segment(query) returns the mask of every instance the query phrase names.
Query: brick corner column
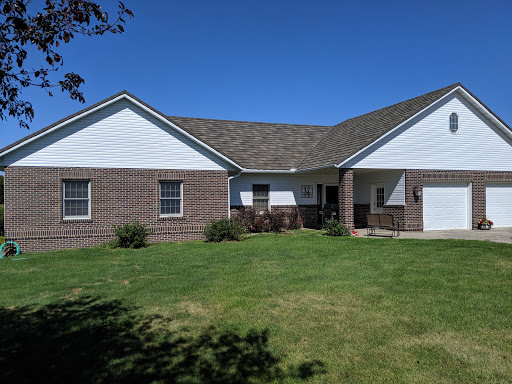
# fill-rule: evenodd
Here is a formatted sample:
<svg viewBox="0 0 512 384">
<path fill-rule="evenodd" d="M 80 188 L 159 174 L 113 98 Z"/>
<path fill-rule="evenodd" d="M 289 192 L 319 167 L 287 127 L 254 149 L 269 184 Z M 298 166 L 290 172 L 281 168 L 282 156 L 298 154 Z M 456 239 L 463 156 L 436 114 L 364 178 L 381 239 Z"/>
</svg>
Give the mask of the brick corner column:
<svg viewBox="0 0 512 384">
<path fill-rule="evenodd" d="M 339 214 L 339 220 L 347 229 L 352 230 L 354 229 L 354 209 L 353 186 L 353 170 L 340 168 L 339 171 L 339 187 L 338 192 Z"/>
<path fill-rule="evenodd" d="M 478 229 L 478 224 L 481 219 L 486 215 L 486 180 L 484 172 L 475 172 L 472 179 L 472 229 Z"/>
</svg>

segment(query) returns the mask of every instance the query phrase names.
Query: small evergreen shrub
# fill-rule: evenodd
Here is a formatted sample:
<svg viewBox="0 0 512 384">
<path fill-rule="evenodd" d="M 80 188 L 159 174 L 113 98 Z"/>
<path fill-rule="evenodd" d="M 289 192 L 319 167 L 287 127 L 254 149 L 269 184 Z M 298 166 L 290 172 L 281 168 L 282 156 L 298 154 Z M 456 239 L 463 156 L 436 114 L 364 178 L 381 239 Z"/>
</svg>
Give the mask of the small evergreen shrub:
<svg viewBox="0 0 512 384">
<path fill-rule="evenodd" d="M 147 237 L 153 233 L 143 225 L 138 222 L 134 222 L 121 225 L 117 226 L 113 225 L 114 232 L 116 237 L 110 244 L 113 248 L 142 248 L 148 246 L 148 242 Z"/>
<path fill-rule="evenodd" d="M 208 242 L 235 241 L 240 241 L 241 236 L 245 229 L 238 221 L 233 219 L 227 218 L 217 220 L 213 220 L 210 224 L 205 227 L 204 234 Z"/>
<path fill-rule="evenodd" d="M 294 207 L 291 211 L 288 216 L 288 228 L 289 230 L 293 230 L 300 229 L 301 228 L 303 224 L 303 220 L 302 215 L 298 207 Z"/>
<path fill-rule="evenodd" d="M 324 230 L 325 230 L 327 235 L 330 236 L 350 236 L 350 233 L 347 228 L 340 223 L 336 220 L 333 220 L 329 219 L 325 221 Z"/>
</svg>

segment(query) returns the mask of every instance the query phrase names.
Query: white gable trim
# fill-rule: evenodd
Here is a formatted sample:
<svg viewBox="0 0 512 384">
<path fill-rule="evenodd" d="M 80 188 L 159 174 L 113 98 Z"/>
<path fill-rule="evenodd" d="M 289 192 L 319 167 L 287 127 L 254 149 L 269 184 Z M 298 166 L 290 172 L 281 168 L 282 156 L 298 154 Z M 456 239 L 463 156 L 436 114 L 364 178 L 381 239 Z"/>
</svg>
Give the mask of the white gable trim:
<svg viewBox="0 0 512 384">
<path fill-rule="evenodd" d="M 464 97 L 466 98 L 486 117 L 501 130 L 510 138 L 512 138 L 512 132 L 498 119 L 485 107 L 462 87 L 458 86 L 448 93 L 435 101 L 428 106 L 417 113 L 405 121 L 383 135 L 377 139 L 337 165 L 338 168 L 343 168 L 344 163 L 345 164 L 358 155 L 382 140 L 386 137 L 391 134 L 404 125 L 425 111 L 449 96 L 455 92 L 461 92 Z"/>
<path fill-rule="evenodd" d="M 0 154 L 0 158 L 13 151 L 61 128 L 69 124 L 97 111 L 120 100 L 125 99 L 151 115 L 157 119 L 207 150 L 223 160 L 241 170 L 245 169 L 190 134 L 146 106 L 126 94 L 123 94 L 116 97 L 101 104 L 96 107 L 82 113 L 59 124 L 52 128 L 42 132 L 31 138 L 24 141 L 13 147 L 6 150 Z"/>
</svg>

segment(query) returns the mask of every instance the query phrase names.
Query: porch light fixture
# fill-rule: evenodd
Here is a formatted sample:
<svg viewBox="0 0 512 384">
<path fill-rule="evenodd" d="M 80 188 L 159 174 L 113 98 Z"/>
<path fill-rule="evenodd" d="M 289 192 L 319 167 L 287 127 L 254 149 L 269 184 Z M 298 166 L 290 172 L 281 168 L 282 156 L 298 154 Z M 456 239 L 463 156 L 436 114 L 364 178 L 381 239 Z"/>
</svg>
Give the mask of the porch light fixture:
<svg viewBox="0 0 512 384">
<path fill-rule="evenodd" d="M 420 187 L 416 186 L 415 188 L 414 186 L 413 192 L 415 197 L 417 198 L 421 197 L 422 193 L 422 189 Z"/>
</svg>

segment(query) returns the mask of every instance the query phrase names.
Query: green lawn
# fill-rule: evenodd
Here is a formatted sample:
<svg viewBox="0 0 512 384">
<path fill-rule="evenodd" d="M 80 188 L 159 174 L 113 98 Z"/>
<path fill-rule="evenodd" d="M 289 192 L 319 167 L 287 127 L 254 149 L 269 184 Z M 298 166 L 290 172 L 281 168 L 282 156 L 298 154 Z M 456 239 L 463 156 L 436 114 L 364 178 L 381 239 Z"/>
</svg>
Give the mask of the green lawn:
<svg viewBox="0 0 512 384">
<path fill-rule="evenodd" d="M 201 242 L 163 243 L 141 250 L 114 250 L 99 248 L 22 255 L 22 260 L 0 259 L 0 382 L 31 381 L 44 377 L 46 381 L 115 382 L 263 382 L 366 383 L 372 382 L 443 383 L 512 383 L 512 245 L 456 240 L 418 240 L 330 238 L 312 230 L 292 234 L 252 236 L 241 243 L 208 244 Z"/>
</svg>

